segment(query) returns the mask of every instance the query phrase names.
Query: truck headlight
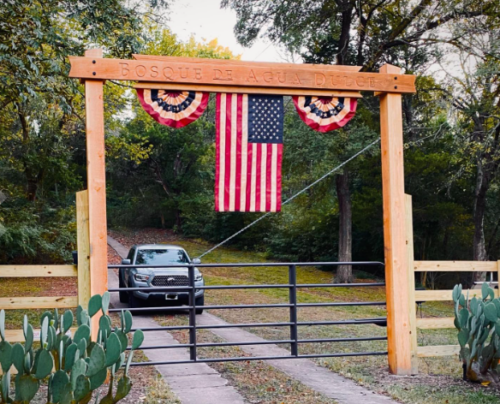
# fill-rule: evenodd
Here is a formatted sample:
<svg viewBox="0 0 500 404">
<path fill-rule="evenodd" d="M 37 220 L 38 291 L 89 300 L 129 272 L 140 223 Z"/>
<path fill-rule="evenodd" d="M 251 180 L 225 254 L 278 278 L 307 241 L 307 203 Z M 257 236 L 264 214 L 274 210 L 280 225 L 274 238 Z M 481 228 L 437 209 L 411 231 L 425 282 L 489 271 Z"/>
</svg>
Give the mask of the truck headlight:
<svg viewBox="0 0 500 404">
<path fill-rule="evenodd" d="M 135 274 L 134 277 L 136 281 L 141 282 L 146 282 L 148 281 L 150 277 L 149 275 L 141 274 Z"/>
<path fill-rule="evenodd" d="M 195 281 L 202 281 L 203 279 L 203 275 L 200 273 L 199 273 L 195 275 Z"/>
</svg>

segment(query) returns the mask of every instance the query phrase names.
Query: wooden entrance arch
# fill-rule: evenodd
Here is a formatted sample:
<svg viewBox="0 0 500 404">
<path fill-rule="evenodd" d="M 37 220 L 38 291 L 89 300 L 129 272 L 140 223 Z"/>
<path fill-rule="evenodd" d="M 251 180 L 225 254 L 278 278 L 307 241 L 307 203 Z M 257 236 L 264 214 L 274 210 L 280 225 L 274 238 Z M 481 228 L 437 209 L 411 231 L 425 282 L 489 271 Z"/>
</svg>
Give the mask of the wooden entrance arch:
<svg viewBox="0 0 500 404">
<path fill-rule="evenodd" d="M 400 69 L 391 65 L 383 65 L 379 73 L 359 73 L 360 67 L 350 66 L 289 64 L 135 55 L 133 60 L 125 60 L 102 58 L 102 49 L 86 50 L 84 57 L 70 57 L 71 69 L 69 77 L 83 79 L 85 87 L 90 257 L 91 283 L 91 294 L 102 293 L 107 289 L 107 245 L 103 87 L 106 79 L 137 81 L 136 88 L 158 88 L 218 92 L 265 93 L 288 95 L 314 95 L 360 97 L 359 91 L 374 91 L 380 98 L 382 168 L 383 190 L 383 211 L 387 307 L 388 359 L 391 373 L 402 375 L 410 374 L 412 370 L 412 359 L 409 311 L 408 263 L 406 255 L 402 109 L 402 93 L 415 93 L 415 75 L 402 75 Z"/>
</svg>

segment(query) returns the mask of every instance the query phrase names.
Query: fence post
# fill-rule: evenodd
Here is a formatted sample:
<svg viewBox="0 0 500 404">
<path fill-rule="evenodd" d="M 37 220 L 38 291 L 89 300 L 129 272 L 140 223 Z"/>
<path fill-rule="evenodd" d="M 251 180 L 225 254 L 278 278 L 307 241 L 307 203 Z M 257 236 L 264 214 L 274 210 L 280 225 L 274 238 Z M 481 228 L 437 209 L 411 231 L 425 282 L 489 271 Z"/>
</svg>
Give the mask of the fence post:
<svg viewBox="0 0 500 404">
<path fill-rule="evenodd" d="M 412 196 L 407 194 L 405 195 L 406 231 L 407 259 L 408 275 L 408 282 L 409 316 L 411 343 L 411 366 L 412 374 L 418 374 L 418 343 L 417 338 L 416 315 L 415 286 L 414 257 L 413 221 Z"/>
<path fill-rule="evenodd" d="M 294 341 L 291 344 L 291 356 L 298 356 L 298 342 L 297 344 L 298 337 L 297 314 L 297 292 L 296 265 L 289 265 L 289 284 L 291 285 L 289 288 L 289 302 L 292 306 L 290 308 L 290 323 L 292 323 L 290 326 L 290 339 Z"/>
<path fill-rule="evenodd" d="M 500 297 L 500 260 L 498 260 L 497 263 L 497 270 L 498 280 L 497 278 L 498 284 L 498 293 Z"/>
<path fill-rule="evenodd" d="M 399 375 L 406 375 L 411 374 L 411 349 L 408 298 L 408 274 L 406 254 L 405 231 L 404 165 L 402 108 L 402 98 L 401 94 L 385 92 L 380 94 L 381 153 L 382 167 L 383 201 L 384 246 L 385 263 L 387 314 L 388 359 L 390 372 Z M 401 68 L 389 65 L 385 65 L 380 68 L 381 73 L 397 75 L 401 73 Z"/>
<path fill-rule="evenodd" d="M 87 157 L 87 180 L 89 216 L 90 262 L 90 289 L 91 295 L 104 293 L 108 288 L 107 245 L 106 200 L 105 159 L 104 128 L 104 111 L 103 92 L 104 80 L 86 79 L 84 83 L 85 87 L 86 135 Z M 102 49 L 93 49 L 85 51 L 85 58 L 101 59 L 103 54 Z M 100 317 L 99 313 L 92 318 L 92 329 L 97 331 Z"/>
<path fill-rule="evenodd" d="M 190 351 L 190 360 L 196 362 L 197 358 L 196 335 L 196 325 L 195 288 L 195 272 L 193 266 L 189 266 L 188 269 L 189 287 L 190 285 L 189 296 L 189 306 L 192 306 L 189 310 L 189 327 L 190 325 L 189 334 L 189 344 L 191 344 Z"/>
<path fill-rule="evenodd" d="M 76 208 L 77 230 L 77 245 L 78 261 L 77 265 L 78 273 L 78 304 L 83 307 L 87 307 L 90 296 L 90 252 L 89 229 L 88 191 L 84 190 L 76 193 Z"/>
</svg>

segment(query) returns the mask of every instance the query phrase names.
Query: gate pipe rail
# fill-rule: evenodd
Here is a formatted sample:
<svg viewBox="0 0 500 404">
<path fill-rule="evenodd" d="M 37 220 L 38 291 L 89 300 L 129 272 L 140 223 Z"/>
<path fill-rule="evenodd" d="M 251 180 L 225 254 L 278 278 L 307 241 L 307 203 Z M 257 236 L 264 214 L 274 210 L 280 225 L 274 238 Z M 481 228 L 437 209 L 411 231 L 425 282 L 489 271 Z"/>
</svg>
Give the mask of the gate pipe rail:
<svg viewBox="0 0 500 404">
<path fill-rule="evenodd" d="M 366 324 L 385 325 L 386 321 L 386 318 L 375 318 L 369 319 L 344 320 L 332 321 L 302 322 L 297 322 L 298 327 L 299 326 L 340 325 L 359 325 Z M 294 324 L 290 322 L 277 322 L 273 323 L 247 323 L 225 324 L 201 325 L 196 326 L 197 329 L 212 329 L 235 328 L 247 328 L 270 327 L 275 327 L 290 326 Z M 168 326 L 150 327 L 140 328 L 144 332 L 180 330 L 186 330 L 192 328 L 191 326 L 187 325 L 185 326 Z M 131 331 L 136 331 L 138 328 L 132 328 Z"/>
<path fill-rule="evenodd" d="M 179 364 L 202 363 L 227 362 L 248 361 L 250 360 L 255 361 L 259 360 L 263 361 L 268 360 L 294 359 L 301 358 L 305 359 L 320 358 L 350 357 L 361 356 L 380 356 L 387 355 L 388 351 L 375 351 L 373 352 L 357 352 L 353 353 L 351 352 L 327 354 L 310 354 L 294 356 L 270 356 L 240 357 L 218 358 L 198 358 L 195 360 L 173 361 L 160 361 L 138 362 L 132 362 L 129 366 L 148 366 L 171 365 Z"/>
<path fill-rule="evenodd" d="M 235 342 L 209 343 L 197 343 L 196 347 L 200 348 L 209 347 L 239 346 L 256 345 L 283 344 L 306 343 L 323 343 L 334 342 L 338 343 L 343 342 L 352 342 L 375 341 L 382 341 L 387 340 L 387 336 L 381 337 L 366 337 L 344 338 L 329 338 L 315 339 L 297 340 L 293 339 L 285 340 L 273 340 L 257 341 Z M 186 348 L 194 346 L 191 344 L 175 344 L 165 345 L 143 346 L 140 347 L 141 350 L 156 349 L 165 349 Z M 131 347 L 127 347 L 127 351 L 131 349 Z"/>
<path fill-rule="evenodd" d="M 189 330 L 189 344 L 144 346 L 140 348 L 145 350 L 160 349 L 189 348 L 189 360 L 181 361 L 154 361 L 133 363 L 132 366 L 179 364 L 202 362 L 221 362 L 301 358 L 323 358 L 349 356 L 386 355 L 388 352 L 343 352 L 337 353 L 300 355 L 299 350 L 299 344 L 372 341 L 387 341 L 387 337 L 322 338 L 312 339 L 299 339 L 298 327 L 305 326 L 336 325 L 361 325 L 365 324 L 386 325 L 387 318 L 369 318 L 345 320 L 321 321 L 298 321 L 298 308 L 318 307 L 386 306 L 386 302 L 372 301 L 364 302 L 297 303 L 297 290 L 301 288 L 373 287 L 386 285 L 380 282 L 349 284 L 298 284 L 296 271 L 297 267 L 319 266 L 338 266 L 342 265 L 361 266 L 376 266 L 383 267 L 382 262 L 366 262 L 361 262 L 256 263 L 196 264 L 140 265 L 109 265 L 108 268 L 188 268 L 188 286 L 137 287 L 131 288 L 111 288 L 108 292 L 118 292 L 122 291 L 131 292 L 137 291 L 150 292 L 188 292 L 189 302 L 187 306 L 175 307 L 156 307 L 130 308 L 134 312 L 177 311 L 181 309 L 189 310 L 189 325 L 173 326 L 145 327 L 142 331 Z M 197 290 L 228 290 L 230 289 L 289 289 L 289 303 L 261 304 L 217 305 L 204 305 L 204 309 L 216 310 L 237 309 L 284 308 L 289 310 L 289 322 L 230 324 L 196 325 L 196 303 L 195 294 Z M 195 267 L 201 268 L 262 267 L 288 267 L 288 284 L 237 285 L 217 285 L 195 287 Z M 197 330 L 205 329 L 243 328 L 259 327 L 289 327 L 289 339 L 239 342 L 197 343 Z M 198 348 L 253 345 L 268 345 L 271 344 L 290 344 L 290 355 L 284 356 L 214 358 L 198 358 Z M 123 309 L 110 309 L 109 312 L 119 312 Z"/>
</svg>

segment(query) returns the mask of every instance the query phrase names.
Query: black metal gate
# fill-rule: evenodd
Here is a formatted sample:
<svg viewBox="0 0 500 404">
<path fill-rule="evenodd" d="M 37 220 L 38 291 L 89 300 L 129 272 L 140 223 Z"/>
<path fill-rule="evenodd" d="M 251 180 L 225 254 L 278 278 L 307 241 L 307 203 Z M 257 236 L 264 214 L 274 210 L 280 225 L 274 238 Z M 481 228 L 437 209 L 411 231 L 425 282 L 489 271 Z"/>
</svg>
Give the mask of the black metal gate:
<svg viewBox="0 0 500 404">
<path fill-rule="evenodd" d="M 161 365 L 212 362 L 221 362 L 259 360 L 309 358 L 322 358 L 352 356 L 387 355 L 387 352 L 364 352 L 316 354 L 310 354 L 304 355 L 299 353 L 299 344 L 338 342 L 376 341 L 388 339 L 380 336 L 352 338 L 298 339 L 298 327 L 305 326 L 349 325 L 375 324 L 382 326 L 386 325 L 386 318 L 372 318 L 331 321 L 304 322 L 297 319 L 298 308 L 307 307 L 371 306 L 385 306 L 387 302 L 341 302 L 319 303 L 297 303 L 297 290 L 301 288 L 333 288 L 337 287 L 350 288 L 385 286 L 385 283 L 319 284 L 297 284 L 296 267 L 301 266 L 332 266 L 349 265 L 359 267 L 383 267 L 384 263 L 378 262 L 302 262 L 300 263 L 222 263 L 188 265 L 189 286 L 178 286 L 111 288 L 109 292 L 127 291 L 162 292 L 189 292 L 189 305 L 178 307 L 154 307 L 130 308 L 130 312 L 175 311 L 182 309 L 189 310 L 189 324 L 185 326 L 162 326 L 140 329 L 145 332 L 164 330 L 168 331 L 177 330 L 189 330 L 189 343 L 185 344 L 150 346 L 142 346 L 140 350 L 155 349 L 189 348 L 190 354 L 190 359 L 181 361 L 153 361 L 132 363 L 132 366 Z M 289 291 L 289 303 L 277 304 L 208 305 L 204 305 L 204 309 L 213 310 L 232 309 L 279 308 L 289 308 L 289 322 L 283 322 L 203 325 L 196 325 L 196 305 L 195 292 L 200 289 L 209 290 L 248 289 L 277 289 L 286 287 Z M 288 267 L 288 284 L 237 285 L 195 286 L 195 267 L 200 268 L 223 267 L 227 268 L 242 267 L 284 267 Z M 197 343 L 197 330 L 223 328 L 247 328 L 250 327 L 288 327 L 290 338 L 283 340 L 273 340 L 245 342 Z M 264 345 L 267 344 L 290 344 L 290 355 L 286 356 L 212 358 L 197 358 L 197 348 L 250 345 Z M 186 268 L 186 265 L 179 264 L 166 265 L 109 265 L 108 268 Z M 109 312 L 119 312 L 123 309 L 110 309 Z"/>
</svg>

